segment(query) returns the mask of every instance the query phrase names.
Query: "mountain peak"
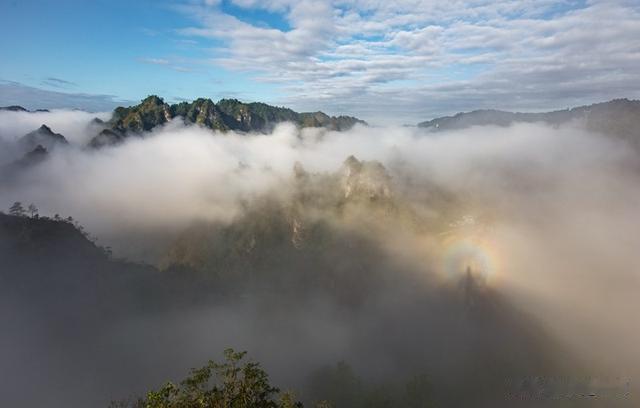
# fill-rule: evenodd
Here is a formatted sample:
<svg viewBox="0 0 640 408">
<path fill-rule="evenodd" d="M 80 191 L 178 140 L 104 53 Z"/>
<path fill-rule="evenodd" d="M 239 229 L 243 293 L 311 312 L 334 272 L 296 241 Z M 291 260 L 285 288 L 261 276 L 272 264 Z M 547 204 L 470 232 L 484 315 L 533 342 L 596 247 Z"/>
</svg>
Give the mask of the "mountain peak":
<svg viewBox="0 0 640 408">
<path fill-rule="evenodd" d="M 165 104 L 164 99 L 156 95 L 151 95 L 142 100 L 141 104 L 144 105 L 161 106 Z"/>
<path fill-rule="evenodd" d="M 361 161 L 352 155 L 345 160 L 342 170 L 342 185 L 345 198 L 356 197 L 364 198 L 371 200 L 387 199 L 391 198 L 391 178 L 388 173 L 386 168 L 378 161 Z"/>
<path fill-rule="evenodd" d="M 44 124 L 42 124 L 39 128 L 23 136 L 19 140 L 19 142 L 23 147 L 25 151 L 33 151 L 40 147 L 44 148 L 46 150 L 51 150 L 63 145 L 68 145 L 67 139 L 61 134 L 53 132 L 51 128 Z"/>
<path fill-rule="evenodd" d="M 116 108 L 111 119 L 107 124 L 109 131 L 109 143 L 98 140 L 89 142 L 90 146 L 97 147 L 122 141 L 127 137 L 127 132 L 140 133 L 144 131 L 148 131 L 179 116 L 187 124 L 196 124 L 217 131 L 270 132 L 276 124 L 283 122 L 291 122 L 301 127 L 323 127 L 338 131 L 347 130 L 356 124 L 365 124 L 367 123 L 354 117 L 344 116 L 333 117 L 322 112 L 304 113 L 299 113 L 284 107 L 278 107 L 259 102 L 247 103 L 242 102 L 237 99 L 221 99 L 217 104 L 209 98 L 199 98 L 191 102 L 186 101 L 171 105 L 166 104 L 164 99 L 156 95 L 150 95 L 135 106 Z M 101 135 L 97 135 L 94 139 L 98 138 L 105 139 L 103 130 Z"/>
<path fill-rule="evenodd" d="M 51 129 L 51 128 L 44 124 L 42 124 L 38 129 L 37 131 L 42 132 L 48 133 L 50 134 L 54 134 L 54 133 Z"/>
</svg>

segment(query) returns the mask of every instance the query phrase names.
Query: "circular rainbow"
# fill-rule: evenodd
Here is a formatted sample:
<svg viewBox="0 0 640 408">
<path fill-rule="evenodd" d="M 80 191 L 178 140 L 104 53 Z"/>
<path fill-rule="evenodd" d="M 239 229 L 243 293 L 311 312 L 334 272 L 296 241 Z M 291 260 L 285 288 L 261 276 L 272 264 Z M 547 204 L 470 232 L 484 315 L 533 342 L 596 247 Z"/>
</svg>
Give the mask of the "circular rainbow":
<svg viewBox="0 0 640 408">
<path fill-rule="evenodd" d="M 449 237 L 444 241 L 443 265 L 442 265 L 445 276 L 456 279 L 465 274 L 467 270 L 470 270 L 474 276 L 481 278 L 484 282 L 489 283 L 495 282 L 499 271 L 499 258 L 495 247 L 490 240 L 485 237 L 471 235 L 463 237 L 454 235 Z"/>
</svg>

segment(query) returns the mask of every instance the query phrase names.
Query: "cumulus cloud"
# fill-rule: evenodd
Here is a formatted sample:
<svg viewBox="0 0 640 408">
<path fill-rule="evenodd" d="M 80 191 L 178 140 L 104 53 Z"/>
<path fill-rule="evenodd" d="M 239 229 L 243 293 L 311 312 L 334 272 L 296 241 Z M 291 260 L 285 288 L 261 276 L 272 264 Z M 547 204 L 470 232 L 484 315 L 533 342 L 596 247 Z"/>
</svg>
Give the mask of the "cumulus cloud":
<svg viewBox="0 0 640 408">
<path fill-rule="evenodd" d="M 484 107 L 532 110 L 595 102 L 614 97 L 637 97 L 640 93 L 636 67 L 640 54 L 636 40 L 640 34 L 640 11 L 636 3 L 620 1 L 446 1 L 402 1 L 390 3 L 360 0 L 293 2 L 283 0 L 266 2 L 234 1 L 236 6 L 247 9 L 261 9 L 280 14 L 290 25 L 290 29 L 279 29 L 241 20 L 217 7 L 206 7 L 193 3 L 181 9 L 198 21 L 199 25 L 181 30 L 183 35 L 205 37 L 217 41 L 213 63 L 232 69 L 252 72 L 257 80 L 278 83 L 286 93 L 282 101 L 301 109 L 315 109 L 364 115 L 369 122 L 397 122 L 412 123 L 438 115 Z"/>
</svg>

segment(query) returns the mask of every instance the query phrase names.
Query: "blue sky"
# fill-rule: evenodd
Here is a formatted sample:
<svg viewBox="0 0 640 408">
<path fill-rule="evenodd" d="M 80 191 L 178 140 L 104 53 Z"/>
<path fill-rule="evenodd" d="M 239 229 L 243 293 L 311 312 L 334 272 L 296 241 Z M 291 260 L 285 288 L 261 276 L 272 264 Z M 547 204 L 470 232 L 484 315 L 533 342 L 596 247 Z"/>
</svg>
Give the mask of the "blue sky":
<svg viewBox="0 0 640 408">
<path fill-rule="evenodd" d="M 617 97 L 640 97 L 640 69 L 640 5 L 634 0 L 466 0 L 399 0 L 393 3 L 379 0 L 155 0 L 56 0 L 0 0 L 0 94 L 0 105 L 19 103 L 31 108 L 75 107 L 93 110 L 111 109 L 116 104 L 140 100 L 148 94 L 159 94 L 169 101 L 207 97 L 217 100 L 225 96 L 289 106 L 297 110 L 319 110 L 356 115 L 375 123 L 412 123 L 438 115 L 479 108 L 545 110 L 601 101 Z"/>
<path fill-rule="evenodd" d="M 193 23 L 184 15 L 177 12 L 169 2 L 141 0 L 131 1 L 22 0 L 2 2 L 0 33 L 7 41 L 0 42 L 0 52 L 5 62 L 0 65 L 0 79 L 17 82 L 30 86 L 61 92 L 77 92 L 115 96 L 119 100 L 138 100 L 148 94 L 157 93 L 169 99 L 192 98 L 202 95 L 218 96 L 248 93 L 246 97 L 262 99 L 276 92 L 273 86 L 258 83 L 247 86 L 249 76 L 232 72 L 216 66 L 199 67 L 189 63 L 163 64 L 168 56 L 174 61 L 204 60 L 210 56 L 207 50 L 212 42 L 175 35 L 174 30 Z"/>
</svg>

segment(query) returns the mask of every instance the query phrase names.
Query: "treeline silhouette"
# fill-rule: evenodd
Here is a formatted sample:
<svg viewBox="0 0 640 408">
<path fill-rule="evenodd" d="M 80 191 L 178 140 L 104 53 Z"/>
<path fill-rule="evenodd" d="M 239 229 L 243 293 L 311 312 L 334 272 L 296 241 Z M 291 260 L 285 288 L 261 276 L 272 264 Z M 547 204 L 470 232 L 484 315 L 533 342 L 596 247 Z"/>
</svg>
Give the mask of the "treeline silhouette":
<svg viewBox="0 0 640 408">
<path fill-rule="evenodd" d="M 12 216 L 35 219 L 50 220 L 58 222 L 64 222 L 70 224 L 88 240 L 98 247 L 103 253 L 109 257 L 113 257 L 113 249 L 109 246 L 97 245 L 98 237 L 91 235 L 84 226 L 71 216 L 64 217 L 57 213 L 52 216 L 40 215 L 38 207 L 33 203 L 31 203 L 25 208 L 21 201 L 16 201 L 8 208 L 8 214 Z M 4 212 L 0 211 L 0 215 Z"/>
</svg>

